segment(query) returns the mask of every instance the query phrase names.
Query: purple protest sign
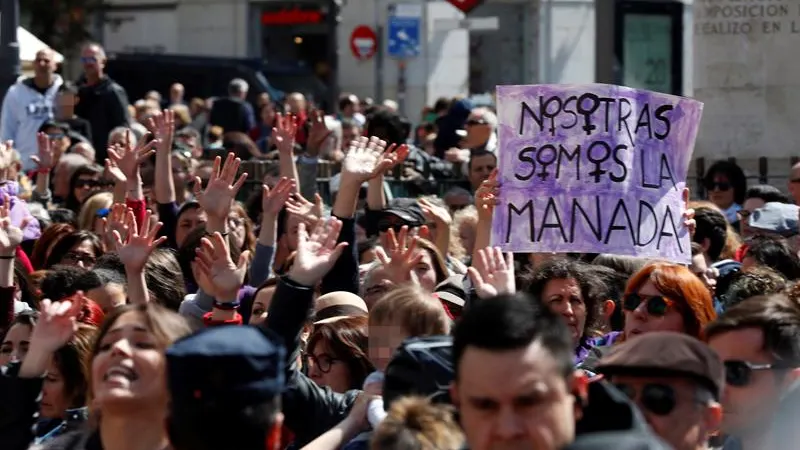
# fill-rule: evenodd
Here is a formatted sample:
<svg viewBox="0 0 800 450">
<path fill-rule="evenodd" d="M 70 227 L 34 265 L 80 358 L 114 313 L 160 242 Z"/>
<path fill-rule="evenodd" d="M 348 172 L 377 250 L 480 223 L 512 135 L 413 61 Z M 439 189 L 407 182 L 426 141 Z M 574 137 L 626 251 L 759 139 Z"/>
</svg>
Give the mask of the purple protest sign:
<svg viewBox="0 0 800 450">
<path fill-rule="evenodd" d="M 681 263 L 691 262 L 690 234 L 683 224 L 683 196 L 688 168 L 702 112 L 702 103 L 686 98 L 617 86 L 596 84 L 590 85 L 497 86 L 498 132 L 498 176 L 500 195 L 493 217 L 492 244 L 513 252 L 572 252 L 607 253 L 660 258 Z"/>
</svg>

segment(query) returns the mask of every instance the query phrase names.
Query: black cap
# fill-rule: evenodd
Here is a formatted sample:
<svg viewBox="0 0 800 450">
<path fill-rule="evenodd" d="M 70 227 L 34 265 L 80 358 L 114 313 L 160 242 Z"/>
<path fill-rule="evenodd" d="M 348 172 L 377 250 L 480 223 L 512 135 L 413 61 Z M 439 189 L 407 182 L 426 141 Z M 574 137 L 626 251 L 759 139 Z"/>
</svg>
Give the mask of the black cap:
<svg viewBox="0 0 800 450">
<path fill-rule="evenodd" d="M 404 341 L 394 354 L 386 369 L 383 387 L 384 407 L 388 410 L 394 400 L 404 396 L 413 395 L 428 397 L 435 403 L 450 403 L 449 387 L 455 377 L 452 360 L 452 336 L 430 336 L 429 337 L 411 338 Z"/>
<path fill-rule="evenodd" d="M 44 122 L 40 127 L 38 131 L 43 132 L 49 128 L 57 128 L 61 130 L 65 134 L 70 133 L 70 127 L 67 123 L 58 121 L 50 119 Z"/>
<path fill-rule="evenodd" d="M 393 200 L 386 209 L 379 212 L 378 227 L 379 230 L 386 230 L 390 228 L 399 228 L 404 225 L 410 228 L 419 227 L 428 223 L 421 208 L 415 199 L 399 198 Z"/>
<path fill-rule="evenodd" d="M 692 379 L 708 389 L 719 400 L 724 385 L 725 375 L 723 363 L 715 352 L 704 343 L 689 335 L 673 332 L 653 332 L 641 335 L 613 347 L 609 353 L 600 360 L 596 368 L 597 372 L 607 376 L 620 375 L 650 377 L 684 377 Z"/>
<path fill-rule="evenodd" d="M 176 410 L 189 410 L 197 408 L 235 408 L 263 403 L 281 394 L 285 383 L 285 350 L 279 338 L 268 331 L 248 326 L 222 326 L 206 329 L 177 341 L 167 350 L 168 384 L 172 400 L 172 408 Z"/>
</svg>

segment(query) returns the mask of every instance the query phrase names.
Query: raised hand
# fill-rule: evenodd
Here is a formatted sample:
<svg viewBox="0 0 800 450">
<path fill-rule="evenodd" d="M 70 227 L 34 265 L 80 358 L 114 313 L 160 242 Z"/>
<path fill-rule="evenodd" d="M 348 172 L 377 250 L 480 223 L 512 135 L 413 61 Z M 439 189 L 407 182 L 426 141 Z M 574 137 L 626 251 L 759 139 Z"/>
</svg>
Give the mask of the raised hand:
<svg viewBox="0 0 800 450">
<path fill-rule="evenodd" d="M 491 220 L 495 206 L 497 205 L 499 194 L 499 184 L 497 180 L 497 169 L 494 169 L 487 180 L 484 180 L 476 191 L 475 196 L 475 204 L 480 218 Z"/>
<path fill-rule="evenodd" d="M 0 207 L 0 255 L 7 256 L 13 256 L 17 247 L 23 240 L 23 229 L 26 223 L 21 224 L 21 227 L 17 227 L 12 224 L 9 216 L 11 199 L 7 194 L 3 194 L 3 203 Z"/>
<path fill-rule="evenodd" d="M 688 209 L 688 205 L 690 196 L 690 192 L 689 188 L 685 188 L 682 193 L 682 197 L 684 204 L 686 208 L 683 214 L 684 220 L 684 226 L 686 226 L 689 232 L 690 237 L 693 237 L 696 231 L 695 209 L 689 208 Z"/>
<path fill-rule="evenodd" d="M 151 213 L 148 211 L 141 225 L 137 225 L 136 219 L 132 210 L 127 212 L 126 221 L 128 229 L 127 237 L 124 242 L 118 230 L 113 231 L 115 247 L 119 257 L 128 271 L 138 273 L 142 272 L 149 257 L 152 253 L 162 242 L 166 240 L 165 236 L 157 237 L 159 231 L 162 225 L 161 221 L 151 225 Z"/>
<path fill-rule="evenodd" d="M 413 269 L 420 262 L 423 257 L 422 251 L 417 248 L 419 238 L 415 236 L 408 238 L 408 226 L 403 226 L 399 233 L 395 234 L 394 229 L 389 229 L 386 235 L 386 245 L 376 248 L 376 256 L 383 265 L 387 277 L 392 283 L 399 284 L 414 280 Z"/>
<path fill-rule="evenodd" d="M 119 166 L 115 159 L 111 158 L 105 158 L 105 173 L 106 177 L 114 181 L 115 185 L 125 184 L 128 179 L 124 172 Z M 113 152 L 117 152 L 120 147 L 118 146 L 109 146 L 107 150 L 109 155 Z"/>
<path fill-rule="evenodd" d="M 125 141 L 123 146 L 109 147 L 108 151 L 109 157 L 129 180 L 138 179 L 139 175 L 139 168 L 142 162 L 152 155 L 155 151 L 154 147 L 158 144 L 157 138 L 146 143 L 146 139 L 142 138 L 135 148 L 131 144 L 131 131 L 126 129 L 125 136 Z"/>
<path fill-rule="evenodd" d="M 308 120 L 311 124 L 307 139 L 307 152 L 313 156 L 318 155 L 319 151 L 324 143 L 331 135 L 333 131 L 328 129 L 324 119 L 324 113 L 320 110 L 315 110 L 309 116 Z"/>
<path fill-rule="evenodd" d="M 156 114 L 149 118 L 148 121 L 147 126 L 150 131 L 160 143 L 157 148 L 158 153 L 166 152 L 167 153 L 171 152 L 174 138 L 175 126 L 175 112 L 169 109 L 165 109 L 162 113 Z"/>
<path fill-rule="evenodd" d="M 276 184 L 272 190 L 266 185 L 261 186 L 263 190 L 262 201 L 262 213 L 267 216 L 277 216 L 283 208 L 295 190 L 296 183 L 295 180 L 283 177 Z"/>
<path fill-rule="evenodd" d="M 344 242 L 336 244 L 343 223 L 334 217 L 327 220 L 319 219 L 311 234 L 307 234 L 306 223 L 300 222 L 298 233 L 298 246 L 294 262 L 288 274 L 289 278 L 295 282 L 305 286 L 315 286 L 331 269 L 342 253 L 347 244 Z"/>
<path fill-rule="evenodd" d="M 54 167 L 56 159 L 51 141 L 48 135 L 42 132 L 37 132 L 37 155 L 30 156 L 31 158 L 40 170 L 49 170 Z"/>
<path fill-rule="evenodd" d="M 193 189 L 198 202 L 208 215 L 221 221 L 227 220 L 232 203 L 239 190 L 247 179 L 247 173 L 243 173 L 237 180 L 236 175 L 242 160 L 235 157 L 234 153 L 229 153 L 223 166 L 221 162 L 221 157 L 217 156 L 214 161 L 212 173 L 205 191 L 201 191 L 202 185 L 200 177 L 195 177 Z"/>
<path fill-rule="evenodd" d="M 433 222 L 440 225 L 450 225 L 452 222 L 452 218 L 447 208 L 436 205 L 425 198 L 420 198 L 418 202 L 426 219 L 430 222 Z"/>
<path fill-rule="evenodd" d="M 31 349 L 35 347 L 41 351 L 50 353 L 54 352 L 66 344 L 72 337 L 77 329 L 77 319 L 81 311 L 83 300 L 83 293 L 79 292 L 69 300 L 58 302 L 52 302 L 48 299 L 43 299 L 40 303 L 40 314 L 36 325 L 33 330 L 30 341 Z"/>
<path fill-rule="evenodd" d="M 342 184 L 346 179 L 353 182 L 362 183 L 383 173 L 391 167 L 393 163 L 391 159 L 384 157 L 384 151 L 386 147 L 386 142 L 374 137 L 371 138 L 361 137 L 352 142 L 348 151 L 342 164 Z"/>
<path fill-rule="evenodd" d="M 103 236 L 106 247 L 110 249 L 115 247 L 115 232 L 120 236 L 122 241 L 126 241 L 129 228 L 128 216 L 128 212 L 131 211 L 125 204 L 115 203 L 111 208 L 107 217 L 103 218 L 102 222 Z"/>
<path fill-rule="evenodd" d="M 513 257 L 513 253 L 508 253 L 504 256 L 500 248 L 487 247 L 478 250 L 477 255 L 480 260 L 480 264 L 468 268 L 468 274 L 479 298 L 483 299 L 490 298 L 505 294 L 514 294 L 516 290 Z"/>
<path fill-rule="evenodd" d="M 248 266 L 250 251 L 242 252 L 236 265 L 230 258 L 229 245 L 227 241 L 219 232 L 212 234 L 210 239 L 204 236 L 201 241 L 201 247 L 197 249 L 195 262 L 198 273 L 209 282 L 212 291 L 207 293 L 212 295 L 219 301 L 236 301 L 239 287 L 243 285 Z"/>
<path fill-rule="evenodd" d="M 281 157 L 290 157 L 293 155 L 296 132 L 297 132 L 297 125 L 295 117 L 291 115 L 284 115 L 277 113 L 275 121 L 276 125 L 272 131 L 272 137 L 275 144 Z"/>
<path fill-rule="evenodd" d="M 322 215 L 322 200 L 319 194 L 315 194 L 315 203 L 312 203 L 306 199 L 299 193 L 296 193 L 292 196 L 290 196 L 286 203 L 286 208 L 289 213 L 298 217 L 313 225 Z"/>
</svg>

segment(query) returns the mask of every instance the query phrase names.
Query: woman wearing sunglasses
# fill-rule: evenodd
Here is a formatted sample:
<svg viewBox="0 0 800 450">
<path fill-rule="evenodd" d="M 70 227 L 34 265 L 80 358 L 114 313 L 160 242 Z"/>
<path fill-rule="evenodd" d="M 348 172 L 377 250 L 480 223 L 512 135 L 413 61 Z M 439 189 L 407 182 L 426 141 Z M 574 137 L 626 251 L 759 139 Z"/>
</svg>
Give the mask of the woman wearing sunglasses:
<svg viewBox="0 0 800 450">
<path fill-rule="evenodd" d="M 747 188 L 747 184 L 745 176 L 741 168 L 734 163 L 727 161 L 717 161 L 709 167 L 702 181 L 709 200 L 722 210 L 729 223 L 734 224 L 738 221 L 737 214 L 742 207 L 744 201 Z"/>
<path fill-rule="evenodd" d="M 704 327 L 716 318 L 716 314 L 711 295 L 701 280 L 694 275 L 689 269 L 681 265 L 665 263 L 654 263 L 643 268 L 633 275 L 628 283 L 622 304 L 625 318 L 625 323 L 623 339 L 631 339 L 638 335 L 655 331 L 673 331 L 687 334 L 701 339 Z"/>
</svg>

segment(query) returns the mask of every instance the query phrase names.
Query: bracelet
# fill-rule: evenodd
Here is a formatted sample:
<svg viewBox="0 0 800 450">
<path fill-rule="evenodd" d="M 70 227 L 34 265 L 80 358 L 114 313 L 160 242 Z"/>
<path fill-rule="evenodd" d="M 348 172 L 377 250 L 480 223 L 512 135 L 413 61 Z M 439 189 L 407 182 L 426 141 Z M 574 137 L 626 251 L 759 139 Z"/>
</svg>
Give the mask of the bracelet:
<svg viewBox="0 0 800 450">
<path fill-rule="evenodd" d="M 0 259 L 12 260 L 15 259 L 16 256 L 14 255 L 7 255 L 9 256 L 4 255 L 0 255 Z"/>
<path fill-rule="evenodd" d="M 234 310 L 239 309 L 241 301 L 237 300 L 233 302 L 220 302 L 215 299 L 213 302 L 213 308 L 226 311 L 230 311 Z"/>
</svg>

